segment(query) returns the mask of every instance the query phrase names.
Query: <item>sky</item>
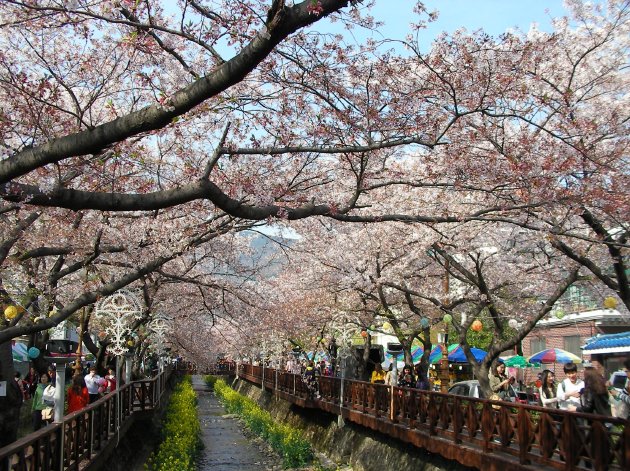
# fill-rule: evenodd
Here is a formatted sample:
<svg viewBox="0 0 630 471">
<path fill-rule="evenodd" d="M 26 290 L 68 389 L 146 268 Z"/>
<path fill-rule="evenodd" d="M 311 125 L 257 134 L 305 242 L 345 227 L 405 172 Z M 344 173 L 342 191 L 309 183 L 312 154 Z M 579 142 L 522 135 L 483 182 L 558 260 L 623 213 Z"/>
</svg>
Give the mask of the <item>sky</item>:
<svg viewBox="0 0 630 471">
<path fill-rule="evenodd" d="M 428 44 L 442 31 L 452 32 L 464 26 L 470 32 L 482 28 L 491 35 L 498 35 L 509 29 L 517 27 L 526 32 L 532 23 L 537 23 L 538 29 L 550 31 L 550 18 L 565 15 L 566 11 L 563 6 L 563 0 L 424 0 L 428 11 L 439 10 L 438 20 L 430 24 L 421 34 L 420 39 L 426 39 Z M 382 29 L 384 37 L 403 39 L 405 35 L 410 31 L 408 25 L 410 19 L 416 18 L 412 10 L 417 0 L 377 0 L 373 10 L 373 15 L 380 20 L 385 21 L 386 25 Z"/>
</svg>

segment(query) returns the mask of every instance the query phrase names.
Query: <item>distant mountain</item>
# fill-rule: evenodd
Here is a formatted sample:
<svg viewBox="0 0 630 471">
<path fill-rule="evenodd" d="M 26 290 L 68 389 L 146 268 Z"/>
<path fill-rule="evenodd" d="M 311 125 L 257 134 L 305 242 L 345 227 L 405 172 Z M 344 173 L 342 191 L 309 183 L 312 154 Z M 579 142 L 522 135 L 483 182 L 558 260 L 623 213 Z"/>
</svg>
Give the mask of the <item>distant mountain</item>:
<svg viewBox="0 0 630 471">
<path fill-rule="evenodd" d="M 280 236 L 267 236 L 257 233 L 248 231 L 243 234 L 251 239 L 249 245 L 252 250 L 252 254 L 242 254 L 239 260 L 244 266 L 249 267 L 257 266 L 262 267 L 261 273 L 263 277 L 271 278 L 277 276 L 283 268 L 289 261 L 287 253 L 297 240 L 294 238 L 288 238 Z"/>
</svg>

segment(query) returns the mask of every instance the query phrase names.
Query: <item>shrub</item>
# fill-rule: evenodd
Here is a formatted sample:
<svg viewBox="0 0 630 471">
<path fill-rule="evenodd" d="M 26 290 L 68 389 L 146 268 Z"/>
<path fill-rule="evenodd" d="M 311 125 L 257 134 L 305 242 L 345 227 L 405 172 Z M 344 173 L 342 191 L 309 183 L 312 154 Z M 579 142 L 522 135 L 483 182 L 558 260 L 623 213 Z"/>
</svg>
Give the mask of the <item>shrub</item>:
<svg viewBox="0 0 630 471">
<path fill-rule="evenodd" d="M 156 452 L 152 454 L 146 466 L 149 471 L 196 471 L 195 459 L 201 446 L 200 435 L 201 429 L 197 413 L 197 404 L 196 395 L 193 389 L 190 376 L 186 376 L 176 387 L 170 399 L 163 424 L 162 433 L 163 440 Z"/>
<path fill-rule="evenodd" d="M 304 466 L 312 461 L 313 453 L 310 443 L 303 437 L 300 431 L 288 425 L 274 422 L 269 412 L 259 407 L 257 403 L 233 390 L 221 379 L 213 378 L 212 382 L 215 392 L 228 412 L 238 415 L 242 418 L 248 428 L 269 443 L 271 447 L 283 457 L 283 465 L 288 468 Z M 206 377 L 207 384 L 211 384 L 209 378 L 211 377 Z"/>
</svg>

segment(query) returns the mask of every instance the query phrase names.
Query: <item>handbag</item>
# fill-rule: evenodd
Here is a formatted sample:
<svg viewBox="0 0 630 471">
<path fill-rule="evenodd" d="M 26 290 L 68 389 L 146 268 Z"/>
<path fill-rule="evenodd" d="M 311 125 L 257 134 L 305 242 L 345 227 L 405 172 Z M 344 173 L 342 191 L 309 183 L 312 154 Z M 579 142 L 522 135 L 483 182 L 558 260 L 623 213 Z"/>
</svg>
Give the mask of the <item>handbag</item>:
<svg viewBox="0 0 630 471">
<path fill-rule="evenodd" d="M 501 398 L 499 394 L 495 393 L 488 398 L 488 399 L 494 401 L 501 401 L 504 399 L 502 398 Z M 501 406 L 496 404 L 492 404 L 492 408 L 496 410 L 498 410 L 502 407 Z"/>
<path fill-rule="evenodd" d="M 41 412 L 42 420 L 52 420 L 54 416 L 54 410 L 52 407 L 48 407 L 43 409 L 42 410 Z"/>
</svg>

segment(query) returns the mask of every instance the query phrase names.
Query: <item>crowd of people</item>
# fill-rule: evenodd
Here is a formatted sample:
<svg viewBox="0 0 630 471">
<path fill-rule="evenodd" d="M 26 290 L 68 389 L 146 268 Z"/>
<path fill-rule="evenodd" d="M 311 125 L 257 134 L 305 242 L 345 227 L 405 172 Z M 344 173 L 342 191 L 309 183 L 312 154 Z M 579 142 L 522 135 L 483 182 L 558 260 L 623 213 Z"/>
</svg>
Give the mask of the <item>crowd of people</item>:
<svg viewBox="0 0 630 471">
<path fill-rule="evenodd" d="M 628 418 L 630 410 L 630 357 L 623 362 L 628 379 L 623 387 L 619 389 L 612 387 L 595 367 L 588 366 L 584 368 L 584 380 L 580 379 L 577 365 L 569 362 L 563 366 L 565 378 L 556 384 L 555 374 L 549 368 L 542 371 L 537 382 L 539 405 L 562 410 L 592 413 L 608 416 Z M 370 377 L 370 383 L 426 390 L 430 389 L 428 371 L 419 364 L 414 366 L 405 364 L 397 376 L 393 374 L 392 363 L 386 371 L 381 364 L 376 363 Z M 334 372 L 330 364 L 325 361 L 315 362 L 311 360 L 302 362 L 290 357 L 285 366 L 287 372 L 301 375 L 311 398 L 320 398 L 318 378 L 322 376 L 332 376 Z M 515 383 L 515 377 L 507 377 L 505 364 L 501 361 L 496 361 L 488 375 L 490 389 L 493 394 L 492 399 L 507 400 L 516 395 L 511 391 Z"/>
<path fill-rule="evenodd" d="M 55 398 L 57 381 L 55 368 L 51 366 L 41 374 L 33 365 L 26 376 L 22 378 L 20 373 L 16 373 L 15 381 L 22 392 L 24 401 L 31 401 L 31 414 L 33 431 L 36 431 L 52 422 L 54 418 Z M 65 396 L 67 407 L 64 413 L 68 414 L 80 410 L 101 397 L 115 390 L 117 386 L 115 371 L 112 367 L 107 369 L 107 374 L 102 377 L 98 375 L 96 367 L 92 365 L 86 365 L 85 369 L 74 373 L 71 380 L 71 384 L 68 388 Z"/>
<path fill-rule="evenodd" d="M 577 365 L 573 363 L 568 363 L 564 365 L 565 378 L 556 385 L 555 376 L 550 370 L 543 371 L 539 391 L 542 406 L 571 411 L 593 413 L 601 415 L 628 418 L 630 410 L 630 357 L 624 361 L 624 369 L 628 378 L 623 386 L 619 390 L 611 385 L 595 367 L 585 367 L 584 372 L 584 379 L 580 380 Z"/>
</svg>

